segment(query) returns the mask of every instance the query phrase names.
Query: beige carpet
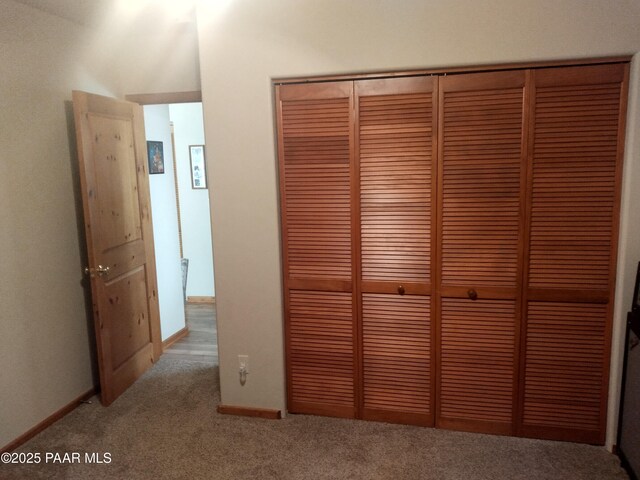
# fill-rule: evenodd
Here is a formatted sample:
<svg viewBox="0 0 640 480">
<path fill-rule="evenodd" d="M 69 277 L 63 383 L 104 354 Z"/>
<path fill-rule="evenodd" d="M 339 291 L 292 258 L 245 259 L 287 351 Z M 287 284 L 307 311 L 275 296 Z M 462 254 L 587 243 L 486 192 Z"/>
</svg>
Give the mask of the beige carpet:
<svg viewBox="0 0 640 480">
<path fill-rule="evenodd" d="M 109 408 L 103 408 L 95 398 L 92 405 L 83 405 L 22 447 L 20 452 L 39 452 L 43 458 L 41 464 L 26 466 L 0 465 L 0 478 L 5 479 L 258 479 L 435 479 L 450 480 L 583 479 L 602 480 L 627 478 L 617 459 L 601 447 L 456 432 L 417 427 L 299 415 L 276 421 L 221 415 L 215 412 L 219 400 L 217 368 L 201 364 L 163 359 Z M 83 457 L 80 464 L 44 464 L 45 452 L 64 454 L 78 452 Z M 84 453 L 110 453 L 111 463 L 98 465 L 84 463 Z"/>
</svg>

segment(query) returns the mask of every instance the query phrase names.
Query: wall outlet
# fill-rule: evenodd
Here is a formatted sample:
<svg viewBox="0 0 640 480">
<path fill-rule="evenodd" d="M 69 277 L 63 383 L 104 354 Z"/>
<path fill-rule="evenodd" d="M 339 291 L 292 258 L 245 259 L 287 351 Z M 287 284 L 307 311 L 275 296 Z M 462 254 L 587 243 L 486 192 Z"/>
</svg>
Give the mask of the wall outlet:
<svg viewBox="0 0 640 480">
<path fill-rule="evenodd" d="M 242 371 L 243 369 L 245 373 L 249 373 L 249 356 L 247 355 L 238 355 L 239 367 Z"/>
</svg>

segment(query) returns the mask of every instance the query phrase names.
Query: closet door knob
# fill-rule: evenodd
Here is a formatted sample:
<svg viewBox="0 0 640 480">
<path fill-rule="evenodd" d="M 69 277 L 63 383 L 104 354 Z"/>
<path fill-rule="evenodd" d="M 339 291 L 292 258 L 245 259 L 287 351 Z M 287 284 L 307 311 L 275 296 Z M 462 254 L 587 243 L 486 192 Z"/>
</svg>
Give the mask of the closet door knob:
<svg viewBox="0 0 640 480">
<path fill-rule="evenodd" d="M 476 299 L 477 301 L 478 296 L 477 292 L 473 289 L 469 289 L 467 293 L 469 298 L 470 299 L 475 301 Z"/>
<path fill-rule="evenodd" d="M 404 295 L 405 293 L 405 287 L 403 285 L 399 285 L 397 290 L 399 295 Z"/>
</svg>

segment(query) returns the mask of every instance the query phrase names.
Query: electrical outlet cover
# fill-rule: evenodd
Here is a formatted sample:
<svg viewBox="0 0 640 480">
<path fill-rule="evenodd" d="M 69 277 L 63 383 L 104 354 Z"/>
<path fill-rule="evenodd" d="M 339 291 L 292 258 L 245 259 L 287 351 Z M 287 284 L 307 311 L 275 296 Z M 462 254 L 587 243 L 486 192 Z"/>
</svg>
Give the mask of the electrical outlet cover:
<svg viewBox="0 0 640 480">
<path fill-rule="evenodd" d="M 242 368 L 244 367 L 245 372 L 248 373 L 249 371 L 249 356 L 247 355 L 238 355 L 239 367 Z"/>
</svg>

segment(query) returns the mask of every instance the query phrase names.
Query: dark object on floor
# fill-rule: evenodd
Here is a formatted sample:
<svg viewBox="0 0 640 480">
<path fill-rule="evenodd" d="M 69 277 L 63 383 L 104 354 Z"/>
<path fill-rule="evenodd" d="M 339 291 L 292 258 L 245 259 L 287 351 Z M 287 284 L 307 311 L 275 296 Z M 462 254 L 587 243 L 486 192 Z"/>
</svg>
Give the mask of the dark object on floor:
<svg viewBox="0 0 640 480">
<path fill-rule="evenodd" d="M 627 325 L 625 341 L 625 350 L 618 431 L 617 452 L 624 466 L 632 480 L 636 480 L 640 472 L 640 346 L 640 310 L 637 306 L 638 288 L 638 278 L 640 278 L 640 265 L 639 267 L 632 308 L 627 317 Z"/>
</svg>

